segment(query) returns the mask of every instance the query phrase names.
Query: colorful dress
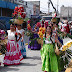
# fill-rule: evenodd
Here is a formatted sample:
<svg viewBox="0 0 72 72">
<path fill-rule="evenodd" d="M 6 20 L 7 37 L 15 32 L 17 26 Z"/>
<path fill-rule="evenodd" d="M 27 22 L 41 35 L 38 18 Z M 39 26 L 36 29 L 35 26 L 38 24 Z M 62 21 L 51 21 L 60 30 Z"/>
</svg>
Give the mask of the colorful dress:
<svg viewBox="0 0 72 72">
<path fill-rule="evenodd" d="M 28 46 L 29 49 L 34 50 L 40 50 L 41 49 L 41 45 L 39 44 L 38 43 L 36 40 L 34 40 L 32 45 L 29 45 Z M 37 33 L 36 35 L 34 32 L 33 37 L 32 39 L 37 38 L 39 37 Z M 29 43 L 31 40 L 30 41 L 31 37 L 30 36 L 29 41 L 28 44 L 29 44 Z"/>
<path fill-rule="evenodd" d="M 8 37 L 7 48 L 6 46 L 7 51 L 4 58 L 4 64 L 7 65 L 16 65 L 20 64 L 20 62 L 23 58 L 23 57 L 20 51 L 18 43 L 15 41 L 15 32 L 16 31 L 12 32 L 10 30 L 6 31 L 8 32 Z"/>
<path fill-rule="evenodd" d="M 41 55 L 42 63 L 42 69 L 43 71 L 54 72 L 59 72 L 58 69 L 58 65 L 57 58 L 55 53 L 54 46 L 50 40 L 50 38 L 48 39 L 44 38 L 45 44 L 44 42 L 43 46 L 40 51 Z"/>
<path fill-rule="evenodd" d="M 24 38 L 22 43 L 21 40 L 22 38 L 18 41 L 19 47 L 24 58 L 26 57 L 26 50 Z M 16 32 L 21 34 L 21 36 L 24 31 L 23 29 L 18 30 L 17 28 L 16 31 Z M 19 36 L 18 37 L 19 39 Z"/>
</svg>

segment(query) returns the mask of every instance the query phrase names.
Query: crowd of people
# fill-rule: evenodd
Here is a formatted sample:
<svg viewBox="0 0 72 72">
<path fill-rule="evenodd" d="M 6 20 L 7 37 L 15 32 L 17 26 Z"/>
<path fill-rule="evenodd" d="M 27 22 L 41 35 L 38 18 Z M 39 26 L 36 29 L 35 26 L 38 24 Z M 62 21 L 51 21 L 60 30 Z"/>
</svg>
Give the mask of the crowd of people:
<svg viewBox="0 0 72 72">
<path fill-rule="evenodd" d="M 59 32 L 65 32 L 65 37 L 67 34 L 68 33 L 72 38 L 71 34 L 72 36 L 72 21 L 70 25 L 69 26 L 68 22 L 61 26 L 61 28 L 59 28 L 59 26 L 56 22 L 52 21 L 49 23 L 51 24 L 45 23 L 43 20 L 42 23 L 38 23 L 33 26 L 33 28 L 31 28 L 31 25 L 29 29 L 28 27 L 28 31 L 32 33 L 29 39 L 28 44 L 28 49 L 35 50 L 40 50 L 41 57 L 42 63 L 42 70 L 46 72 L 58 72 L 63 69 L 64 69 L 64 65 L 65 65 L 64 63 L 61 67 L 60 64 L 61 66 L 60 61 L 61 63 L 60 56 L 60 47 L 62 47 L 63 43 L 63 39 L 60 37 Z M 7 30 L 7 36 L 5 37 L 8 41 L 6 45 L 6 51 L 3 63 L 5 65 L 16 65 L 20 64 L 20 61 L 24 59 L 25 57 L 26 59 L 26 50 L 24 38 L 24 34 L 25 32 L 22 28 L 22 24 L 17 24 L 11 23 L 10 26 L 10 30 Z M 38 42 L 37 38 L 38 39 L 42 41 L 39 43 Z M 31 44 L 29 43 L 32 42 Z"/>
<path fill-rule="evenodd" d="M 63 38 L 60 37 L 59 33 L 60 31 L 63 35 L 64 33 L 65 38 L 66 36 L 72 38 L 71 33 L 71 28 L 72 30 L 71 24 L 69 25 L 67 20 L 65 24 L 66 25 L 61 25 L 61 28 L 59 28 L 59 24 L 56 23 L 56 21 L 51 21 L 50 24 L 46 24 L 43 20 L 41 25 L 40 23 L 35 25 L 33 30 L 32 28 L 31 31 L 33 34 L 33 35 L 32 39 L 40 37 L 40 40 L 37 41 L 40 41 L 41 40 L 40 44 L 39 42 L 36 41 L 38 40 L 33 40 L 33 43 L 35 43 L 30 46 L 28 43 L 28 48 L 32 50 L 35 49 L 33 50 L 40 49 L 42 64 L 42 70 L 46 72 L 58 72 L 62 70 L 63 68 L 64 70 L 64 65 L 67 65 L 65 64 L 61 64 L 62 61 L 64 61 L 60 59 L 61 55 L 61 53 L 59 49 L 62 47 L 63 43 Z M 31 40 L 29 37 L 29 42 Z M 68 34 L 71 36 L 66 35 Z"/>
</svg>

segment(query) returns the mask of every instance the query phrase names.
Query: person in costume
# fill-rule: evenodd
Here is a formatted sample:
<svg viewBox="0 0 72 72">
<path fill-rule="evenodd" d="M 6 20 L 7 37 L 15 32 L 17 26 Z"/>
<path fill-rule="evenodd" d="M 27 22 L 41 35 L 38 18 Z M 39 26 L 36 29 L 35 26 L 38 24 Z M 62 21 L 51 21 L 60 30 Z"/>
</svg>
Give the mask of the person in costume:
<svg viewBox="0 0 72 72">
<path fill-rule="evenodd" d="M 40 37 L 38 36 L 38 29 L 36 25 L 34 27 L 32 31 L 33 34 L 32 37 L 29 38 L 29 42 L 31 41 L 32 43 L 31 45 L 29 43 L 28 48 L 33 50 L 40 50 L 41 49 L 41 45 L 40 44 L 38 44 L 38 42 L 36 40 L 32 40 L 33 39 Z M 31 40 L 32 40 L 32 41 Z"/>
<path fill-rule="evenodd" d="M 19 48 L 19 46 L 17 42 L 18 42 L 21 37 L 21 34 L 18 33 L 19 37 L 20 36 L 18 40 L 17 37 L 17 33 L 16 33 L 14 24 L 11 24 L 10 26 L 10 30 L 7 31 L 8 35 L 6 38 L 8 39 L 7 46 L 6 47 L 7 51 L 4 58 L 4 65 L 16 65 L 20 64 L 20 62 L 23 58 L 23 57 Z"/>
<path fill-rule="evenodd" d="M 58 30 L 59 32 L 60 30 L 57 23 L 57 19 L 56 18 L 52 18 L 54 19 L 51 19 L 52 25 L 51 25 L 53 32 L 55 32 L 58 36 L 58 40 L 62 43 L 60 44 L 63 44 L 63 40 L 62 39 L 58 34 Z"/>
<path fill-rule="evenodd" d="M 47 32 L 45 34 L 44 41 L 43 39 L 42 45 L 43 45 L 40 51 L 41 55 L 42 65 L 42 70 L 46 72 L 59 72 L 58 67 L 57 57 L 55 53 L 55 43 L 54 38 L 55 38 L 56 41 L 60 46 L 61 44 L 58 39 L 57 35 L 55 35 L 53 36 L 52 30 L 50 25 L 49 27 L 48 25 L 47 30 Z"/>
<path fill-rule="evenodd" d="M 25 30 L 21 29 L 21 25 L 17 25 L 16 32 L 21 34 L 22 36 L 20 40 L 18 41 L 19 47 L 24 58 L 26 58 L 26 50 L 24 38 L 24 31 Z M 19 36 L 18 37 L 19 39 Z"/>
</svg>

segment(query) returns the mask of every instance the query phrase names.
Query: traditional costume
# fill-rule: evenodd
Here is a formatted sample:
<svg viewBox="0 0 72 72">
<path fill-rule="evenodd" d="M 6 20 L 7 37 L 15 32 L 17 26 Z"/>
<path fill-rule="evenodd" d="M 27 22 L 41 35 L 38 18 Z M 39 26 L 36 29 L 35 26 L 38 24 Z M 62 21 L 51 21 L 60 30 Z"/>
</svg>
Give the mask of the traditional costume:
<svg viewBox="0 0 72 72">
<path fill-rule="evenodd" d="M 29 40 L 28 44 L 29 44 L 28 47 L 29 49 L 36 50 L 40 50 L 41 49 L 41 45 L 37 43 L 39 42 L 35 41 L 37 40 L 33 40 L 33 44 L 31 46 L 29 43 L 31 41 L 31 39 L 34 39 L 39 37 L 37 33 L 33 33 L 33 34 L 32 38 L 30 36 Z M 35 32 L 39 31 L 37 30 L 36 28 Z"/>
<path fill-rule="evenodd" d="M 8 37 L 7 48 L 6 46 L 7 51 L 4 58 L 4 64 L 7 65 L 16 65 L 20 64 L 20 62 L 23 58 L 23 57 L 20 51 L 18 43 L 16 42 L 15 35 L 16 32 L 14 31 L 15 32 L 11 32 L 11 30 L 6 31 L 8 32 Z"/>
<path fill-rule="evenodd" d="M 42 63 L 42 69 L 43 71 L 52 72 L 60 72 L 58 70 L 58 66 L 57 57 L 56 57 L 54 45 L 50 39 L 50 36 L 49 38 L 45 38 L 44 36 L 44 42 L 43 46 L 40 51 L 41 55 Z"/>
<path fill-rule="evenodd" d="M 18 41 L 19 47 L 24 58 L 26 57 L 26 50 L 24 38 L 23 41 L 24 42 L 21 42 L 22 36 L 21 39 Z M 23 29 L 18 30 L 16 27 L 16 32 L 21 34 L 21 36 L 24 31 Z M 18 37 L 19 39 L 19 36 Z"/>
</svg>

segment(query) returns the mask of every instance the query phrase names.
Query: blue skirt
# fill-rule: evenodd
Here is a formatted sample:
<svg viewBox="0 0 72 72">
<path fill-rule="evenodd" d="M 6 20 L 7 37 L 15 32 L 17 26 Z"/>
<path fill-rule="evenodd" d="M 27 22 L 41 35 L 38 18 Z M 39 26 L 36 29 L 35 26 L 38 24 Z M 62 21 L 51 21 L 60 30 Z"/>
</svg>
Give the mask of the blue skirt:
<svg viewBox="0 0 72 72">
<path fill-rule="evenodd" d="M 22 43 L 21 41 L 22 37 L 18 42 L 20 50 L 24 58 L 26 57 L 26 51 L 25 42 L 24 39 Z"/>
</svg>

